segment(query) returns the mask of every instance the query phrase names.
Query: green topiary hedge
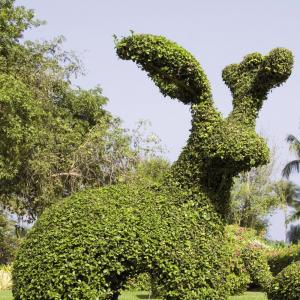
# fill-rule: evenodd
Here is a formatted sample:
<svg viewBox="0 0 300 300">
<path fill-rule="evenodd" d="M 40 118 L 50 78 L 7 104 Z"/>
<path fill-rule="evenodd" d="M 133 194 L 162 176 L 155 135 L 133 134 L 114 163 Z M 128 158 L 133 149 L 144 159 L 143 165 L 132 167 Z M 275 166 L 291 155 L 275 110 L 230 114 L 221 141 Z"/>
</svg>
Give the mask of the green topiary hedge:
<svg viewBox="0 0 300 300">
<path fill-rule="evenodd" d="M 190 299 L 204 296 L 208 299 L 226 299 L 217 294 L 221 291 L 226 296 L 226 289 L 222 289 L 223 273 L 218 266 L 222 253 L 218 252 L 222 234 L 222 224 L 207 199 L 178 190 L 157 193 L 148 188 L 121 185 L 112 187 L 78 193 L 44 212 L 28 235 L 14 265 L 13 277 L 14 281 L 13 291 L 15 299 L 99 299 L 105 299 L 111 297 L 132 277 L 142 272 L 148 271 L 155 275 L 160 285 L 164 286 L 164 297 L 172 297 L 178 299 Z M 206 242 L 207 235 L 212 237 Z"/>
<path fill-rule="evenodd" d="M 300 261 L 297 262 L 293 263 L 284 269 L 276 276 L 271 285 L 268 291 L 268 300 L 300 300 Z"/>
<path fill-rule="evenodd" d="M 224 221 L 229 205 L 230 190 L 234 177 L 240 172 L 267 162 L 269 152 L 266 143 L 255 131 L 255 121 L 262 104 L 271 88 L 278 86 L 288 78 L 291 72 L 293 61 L 290 51 L 280 48 L 273 50 L 266 57 L 256 53 L 246 56 L 240 64 L 231 65 L 223 70 L 223 78 L 233 94 L 233 111 L 227 118 L 223 118 L 213 105 L 210 85 L 199 63 L 190 53 L 175 43 L 159 36 L 136 34 L 116 42 L 116 50 L 120 58 L 136 62 L 149 76 L 159 88 L 164 96 L 176 98 L 186 104 L 191 104 L 192 118 L 192 129 L 187 144 L 160 186 L 145 186 L 140 183 L 136 186 L 113 186 L 101 189 L 82 192 L 67 199 L 45 212 L 28 235 L 18 254 L 13 271 L 15 299 L 116 299 L 127 280 L 143 272 L 148 272 L 157 279 L 157 284 L 163 287 L 162 299 L 175 300 L 224 300 L 235 287 L 229 284 L 228 253 L 224 252 Z"/>
</svg>

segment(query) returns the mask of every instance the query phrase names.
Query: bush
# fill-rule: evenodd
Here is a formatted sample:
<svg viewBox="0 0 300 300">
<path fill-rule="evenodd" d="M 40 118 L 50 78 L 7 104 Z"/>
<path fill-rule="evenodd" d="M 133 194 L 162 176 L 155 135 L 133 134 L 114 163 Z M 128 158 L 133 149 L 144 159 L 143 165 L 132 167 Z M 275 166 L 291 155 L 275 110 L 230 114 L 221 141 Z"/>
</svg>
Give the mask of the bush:
<svg viewBox="0 0 300 300">
<path fill-rule="evenodd" d="M 147 72 L 164 96 L 176 98 L 186 104 L 192 104 L 191 110 L 193 116 L 191 134 L 180 156 L 164 179 L 163 189 L 157 185 L 155 189 L 127 186 L 116 186 L 83 192 L 73 196 L 45 212 L 29 234 L 18 254 L 13 271 L 15 299 L 117 299 L 120 291 L 128 279 L 142 272 L 150 272 L 157 280 L 158 286 L 163 286 L 163 299 L 198 300 L 225 300 L 228 294 L 226 279 L 229 275 L 225 258 L 232 253 L 223 254 L 223 236 L 225 216 L 229 208 L 229 194 L 233 178 L 241 171 L 245 171 L 268 161 L 269 152 L 265 141 L 255 133 L 255 119 L 270 89 L 283 83 L 290 75 L 293 62 L 292 54 L 287 49 L 274 49 L 265 57 L 257 53 L 246 56 L 240 64 L 233 64 L 223 69 L 223 79 L 233 93 L 233 112 L 224 120 L 213 106 L 210 86 L 205 74 L 197 61 L 188 51 L 163 37 L 151 35 L 133 35 L 116 42 L 116 50 L 120 58 L 134 61 Z"/>
<path fill-rule="evenodd" d="M 290 265 L 284 269 L 276 276 L 271 285 L 268 291 L 268 298 L 271 300 L 300 300 L 300 262 L 295 262 Z"/>
<path fill-rule="evenodd" d="M 227 258 L 223 260 L 227 265 L 228 272 L 226 279 L 231 295 L 240 294 L 246 291 L 248 287 L 265 288 L 268 284 L 272 277 L 270 272 L 265 253 L 265 248 L 268 247 L 263 240 L 258 237 L 255 230 L 241 227 L 234 225 L 229 225 L 225 227 L 224 252 L 227 253 Z"/>
<path fill-rule="evenodd" d="M 268 251 L 268 263 L 270 267 L 270 269 L 274 276 L 275 276 L 279 273 L 286 267 L 292 263 L 300 260 L 300 244 L 296 245 L 292 245 L 279 248 L 276 248 Z"/>
<path fill-rule="evenodd" d="M 225 299 L 227 292 L 222 267 L 220 243 L 223 239 L 223 226 L 214 210 L 205 197 L 178 190 L 159 190 L 158 186 L 154 190 L 140 184 L 139 187 L 121 185 L 86 191 L 72 196 L 46 210 L 28 234 L 17 255 L 13 271 L 13 292 L 15 300 L 58 299 L 112 299 L 124 286 L 128 279 L 145 272 L 151 273 L 157 280 L 157 284 L 164 287 L 162 297 L 178 299 Z"/>
<path fill-rule="evenodd" d="M 251 244 L 243 250 L 241 255 L 246 269 L 250 277 L 250 288 L 261 288 L 264 290 L 266 290 L 272 281 L 273 277 L 268 264 L 266 255 L 264 250 L 263 250 L 258 246 L 254 244 Z"/>
<path fill-rule="evenodd" d="M 245 233 L 249 235 L 249 231 L 245 230 L 238 226 L 233 225 L 229 225 L 225 227 L 224 250 L 224 262 L 226 266 L 227 273 L 226 274 L 226 281 L 231 295 L 240 294 L 244 292 L 247 288 L 250 282 L 250 277 L 248 273 L 245 268 L 241 255 L 241 250 L 245 245 L 245 243 L 249 243 L 248 238 L 245 237 Z"/>
</svg>

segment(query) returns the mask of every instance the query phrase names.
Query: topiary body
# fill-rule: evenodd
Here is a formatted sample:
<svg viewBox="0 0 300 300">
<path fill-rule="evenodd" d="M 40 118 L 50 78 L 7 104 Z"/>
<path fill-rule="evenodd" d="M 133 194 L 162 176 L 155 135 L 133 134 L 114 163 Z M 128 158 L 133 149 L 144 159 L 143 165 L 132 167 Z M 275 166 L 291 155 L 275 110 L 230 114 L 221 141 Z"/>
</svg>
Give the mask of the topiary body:
<svg viewBox="0 0 300 300">
<path fill-rule="evenodd" d="M 267 162 L 269 153 L 266 143 L 255 132 L 255 119 L 270 89 L 279 85 L 290 76 L 293 61 L 291 53 L 285 49 L 273 49 L 267 57 L 256 53 L 246 56 L 240 64 L 231 65 L 224 69 L 222 77 L 233 93 L 233 112 L 226 118 L 222 118 L 213 105 L 210 86 L 204 72 L 195 58 L 188 52 L 176 44 L 160 36 L 134 34 L 117 42 L 116 46 L 118 57 L 136 62 L 157 85 L 164 96 L 169 96 L 191 105 L 192 119 L 192 130 L 186 146 L 161 185 L 154 187 L 139 184 L 135 186 L 115 186 L 79 193 L 48 209 L 37 222 L 24 243 L 15 262 L 13 275 L 15 299 L 117 299 L 120 291 L 128 278 L 145 271 L 156 277 L 159 285 L 164 286 L 163 299 L 215 299 L 226 299 L 230 290 L 226 283 L 227 272 L 225 268 L 222 242 L 224 225 L 224 216 L 227 212 L 232 181 L 238 173 Z"/>
</svg>

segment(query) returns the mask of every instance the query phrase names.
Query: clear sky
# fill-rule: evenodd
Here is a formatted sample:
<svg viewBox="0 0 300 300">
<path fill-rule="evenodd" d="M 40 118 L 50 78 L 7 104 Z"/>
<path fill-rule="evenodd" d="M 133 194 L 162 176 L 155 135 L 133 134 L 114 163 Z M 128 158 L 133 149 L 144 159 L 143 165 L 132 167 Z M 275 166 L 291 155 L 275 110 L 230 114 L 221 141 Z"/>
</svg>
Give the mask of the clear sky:
<svg viewBox="0 0 300 300">
<path fill-rule="evenodd" d="M 273 90 L 263 108 L 257 123 L 257 130 L 269 138 L 269 143 L 278 145 L 279 158 L 278 175 L 283 164 L 292 158 L 288 153 L 287 146 L 284 140 L 289 132 L 300 137 L 300 0 L 253 0 L 249 1 L 233 0 L 154 0 L 148 1 L 144 0 L 84 0 L 17 0 L 18 4 L 35 9 L 38 18 L 48 21 L 46 25 L 28 32 L 25 37 L 29 39 L 50 39 L 63 34 L 67 39 L 65 48 L 75 50 L 83 60 L 87 72 L 86 77 L 77 79 L 76 83 L 82 87 L 87 88 L 100 84 L 104 95 L 109 98 L 108 110 L 123 119 L 125 127 L 132 128 L 139 119 L 147 119 L 151 121 L 153 130 L 162 140 L 169 150 L 168 158 L 172 161 L 176 159 L 187 139 L 190 126 L 190 116 L 189 107 L 168 98 L 164 98 L 148 77 L 131 62 L 125 62 L 118 59 L 115 53 L 112 35 L 125 36 L 132 30 L 138 33 L 150 33 L 164 36 L 175 41 L 188 50 L 199 60 L 211 83 L 216 106 L 226 116 L 231 110 L 231 95 L 221 78 L 221 71 L 228 64 L 239 62 L 245 54 L 258 51 L 266 55 L 273 47 L 286 47 L 293 51 L 295 62 L 293 74 L 283 86 Z M 283 239 L 283 216 L 279 214 L 273 217 L 269 234 L 276 239 Z M 299 175 L 292 178 L 298 182 Z"/>
</svg>

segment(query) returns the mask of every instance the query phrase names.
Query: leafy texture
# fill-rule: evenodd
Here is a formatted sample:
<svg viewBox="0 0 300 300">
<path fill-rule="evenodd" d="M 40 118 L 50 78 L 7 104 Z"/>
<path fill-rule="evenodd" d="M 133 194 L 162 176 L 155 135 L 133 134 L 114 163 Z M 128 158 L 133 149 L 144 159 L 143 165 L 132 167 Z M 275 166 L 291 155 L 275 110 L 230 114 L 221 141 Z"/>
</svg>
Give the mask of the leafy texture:
<svg viewBox="0 0 300 300">
<path fill-rule="evenodd" d="M 18 240 L 15 234 L 15 229 L 14 222 L 8 220 L 8 219 L 5 213 L 0 210 L 0 261 L 0 265 L 4 265 L 10 263 L 13 259 L 15 255 L 16 249 L 18 244 Z"/>
<path fill-rule="evenodd" d="M 81 63 L 75 55 L 62 49 L 64 38 L 60 36 L 52 41 L 37 42 L 21 41 L 24 30 L 40 24 L 35 20 L 33 11 L 16 5 L 14 0 L 0 0 L 0 195 L 0 208 L 4 208 L 24 219 L 33 221 L 41 214 L 44 208 L 76 191 L 89 187 L 101 186 L 118 182 L 126 182 L 135 170 L 140 161 L 153 156 L 154 149 L 158 144 L 155 138 L 144 141 L 138 130 L 133 134 L 123 129 L 119 120 L 112 117 L 104 108 L 107 101 L 99 87 L 86 90 L 74 87 L 70 80 L 75 76 L 82 73 Z"/>
<path fill-rule="evenodd" d="M 273 249 L 269 251 L 268 252 L 268 264 L 270 265 L 270 269 L 273 274 L 273 275 L 277 275 L 279 273 L 286 267 L 294 262 L 299 261 L 300 261 L 300 244 L 296 245 L 291 245 L 281 248 Z"/>
<path fill-rule="evenodd" d="M 281 271 L 276 277 L 273 281 L 269 289 L 268 294 L 268 299 L 273 300 L 296 300 L 300 299 L 300 261 L 293 263 Z"/>
<path fill-rule="evenodd" d="M 13 273 L 15 299 L 98 299 L 105 299 L 113 297 L 129 278 L 141 272 L 147 271 L 155 276 L 160 284 L 164 286 L 166 291 L 164 298 L 195 299 L 201 294 L 210 299 L 218 299 L 219 284 L 224 278 L 219 266 L 221 254 L 214 249 L 222 238 L 221 222 L 207 198 L 195 199 L 199 196 L 177 190 L 157 192 L 147 188 L 119 185 L 111 187 L 79 193 L 45 211 L 28 235 L 16 260 Z M 211 236 L 210 243 L 206 243 L 207 236 Z M 207 251 L 215 254 L 207 256 Z"/>
<path fill-rule="evenodd" d="M 224 253 L 228 256 L 224 259 L 224 263 L 227 265 L 226 269 L 228 273 L 226 280 L 228 286 L 230 290 L 230 294 L 233 295 L 239 294 L 247 290 L 247 288 L 260 288 L 264 289 L 267 288 L 272 278 L 272 274 L 270 272 L 266 254 L 265 254 L 267 246 L 262 239 L 257 236 L 255 230 L 247 228 L 240 227 L 236 225 L 227 225 L 225 229 L 224 248 Z"/>
<path fill-rule="evenodd" d="M 164 287 L 162 297 L 169 300 L 226 299 L 231 290 L 226 281 L 228 275 L 224 243 L 224 221 L 229 205 L 230 190 L 234 177 L 240 172 L 267 162 L 269 154 L 265 141 L 255 133 L 255 119 L 270 89 L 279 85 L 286 80 L 291 72 L 293 58 L 289 50 L 283 49 L 272 50 L 269 55 L 250 54 L 239 64 L 228 66 L 223 72 L 223 78 L 233 93 L 233 112 L 225 119 L 214 109 L 209 83 L 199 64 L 192 55 L 176 44 L 161 36 L 133 35 L 116 42 L 116 50 L 120 58 L 134 61 L 145 70 L 164 95 L 176 98 L 186 104 L 191 104 L 192 118 L 192 127 L 189 139 L 179 158 L 165 176 L 161 184 L 128 186 L 113 186 L 98 190 L 91 190 L 77 194 L 46 211 L 34 226 L 19 252 L 13 271 L 15 299 L 117 299 L 121 289 L 129 278 L 145 271 L 157 278 L 158 284 Z"/>
</svg>

